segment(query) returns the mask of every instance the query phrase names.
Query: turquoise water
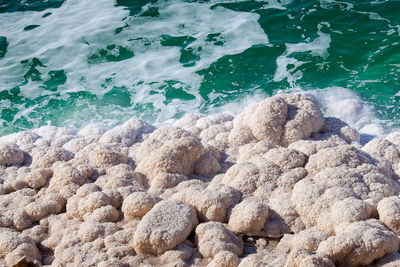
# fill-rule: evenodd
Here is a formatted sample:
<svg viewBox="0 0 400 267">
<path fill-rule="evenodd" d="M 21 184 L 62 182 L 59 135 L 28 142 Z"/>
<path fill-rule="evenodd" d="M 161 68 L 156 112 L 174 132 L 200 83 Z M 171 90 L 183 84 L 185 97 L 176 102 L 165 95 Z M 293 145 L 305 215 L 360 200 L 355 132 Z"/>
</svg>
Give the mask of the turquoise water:
<svg viewBox="0 0 400 267">
<path fill-rule="evenodd" d="M 0 0 L 0 135 L 47 125 L 79 127 L 89 122 L 100 122 L 108 126 L 116 125 L 132 117 L 138 117 L 153 122 L 179 117 L 188 112 L 206 113 L 220 111 L 237 112 L 246 103 L 280 92 L 309 91 L 319 99 L 326 114 L 340 117 L 363 132 L 377 134 L 400 127 L 400 1 L 291 1 L 287 0 L 253 1 L 214 0 L 193 1 L 173 0 L 169 1 L 87 0 L 12 1 Z"/>
</svg>

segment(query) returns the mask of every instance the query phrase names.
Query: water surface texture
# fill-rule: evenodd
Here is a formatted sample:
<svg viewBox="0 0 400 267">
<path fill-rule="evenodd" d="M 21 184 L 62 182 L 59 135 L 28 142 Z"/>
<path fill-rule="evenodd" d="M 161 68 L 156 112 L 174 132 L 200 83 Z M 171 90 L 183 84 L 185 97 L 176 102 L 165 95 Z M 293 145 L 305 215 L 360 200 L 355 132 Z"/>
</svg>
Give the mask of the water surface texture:
<svg viewBox="0 0 400 267">
<path fill-rule="evenodd" d="M 179 117 L 186 113 L 207 113 L 219 111 L 239 111 L 242 104 L 281 92 L 310 91 L 319 99 L 325 113 L 338 116 L 365 133 L 380 134 L 400 126 L 400 15 L 400 1 L 291 1 L 287 0 L 251 1 L 213 0 L 208 1 L 146 0 L 52 0 L 44 1 L 32 0 L 20 1 L 0 0 L 0 135 L 50 124 L 57 126 L 81 127 L 89 122 L 100 122 L 111 127 L 135 116 L 153 122 Z"/>
</svg>

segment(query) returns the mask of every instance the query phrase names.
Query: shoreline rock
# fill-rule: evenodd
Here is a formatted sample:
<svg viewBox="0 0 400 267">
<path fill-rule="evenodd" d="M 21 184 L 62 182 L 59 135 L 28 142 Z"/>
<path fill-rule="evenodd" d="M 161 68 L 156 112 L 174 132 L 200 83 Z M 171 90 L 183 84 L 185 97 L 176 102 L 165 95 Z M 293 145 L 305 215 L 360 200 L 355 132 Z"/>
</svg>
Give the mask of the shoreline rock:
<svg viewBox="0 0 400 267">
<path fill-rule="evenodd" d="M 395 266 L 399 261 L 398 249 L 400 226 L 400 182 L 400 134 L 392 133 L 386 139 L 376 138 L 364 145 L 360 143 L 360 134 L 338 118 L 324 117 L 315 100 L 309 94 L 279 94 L 248 107 L 236 117 L 223 114 L 204 116 L 189 114 L 169 124 L 156 127 L 137 119 L 132 119 L 117 127 L 107 130 L 95 125 L 89 125 L 80 131 L 50 126 L 0 137 L 0 265 L 32 264 L 40 266 L 283 266 Z"/>
</svg>

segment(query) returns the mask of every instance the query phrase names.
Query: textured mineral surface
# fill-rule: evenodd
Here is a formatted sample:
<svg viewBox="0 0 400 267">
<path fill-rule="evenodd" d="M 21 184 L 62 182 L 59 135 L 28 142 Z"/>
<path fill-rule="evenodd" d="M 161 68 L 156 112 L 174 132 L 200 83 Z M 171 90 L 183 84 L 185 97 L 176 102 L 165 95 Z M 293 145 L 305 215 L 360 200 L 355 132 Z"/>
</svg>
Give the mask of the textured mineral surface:
<svg viewBox="0 0 400 267">
<path fill-rule="evenodd" d="M 153 126 L 139 119 L 132 119 L 121 125 L 109 130 L 92 124 L 78 130 L 48 126 L 0 137 L 0 266 L 213 266 L 217 267 L 256 266 L 290 267 L 325 266 L 400 266 L 399 242 L 400 226 L 400 133 L 394 132 L 386 137 L 376 138 L 365 144 L 360 142 L 360 134 L 340 119 L 324 117 L 317 103 L 311 96 L 297 93 L 277 95 L 247 107 L 243 112 L 235 117 L 226 114 L 200 115 L 189 114 L 180 119 Z"/>
</svg>

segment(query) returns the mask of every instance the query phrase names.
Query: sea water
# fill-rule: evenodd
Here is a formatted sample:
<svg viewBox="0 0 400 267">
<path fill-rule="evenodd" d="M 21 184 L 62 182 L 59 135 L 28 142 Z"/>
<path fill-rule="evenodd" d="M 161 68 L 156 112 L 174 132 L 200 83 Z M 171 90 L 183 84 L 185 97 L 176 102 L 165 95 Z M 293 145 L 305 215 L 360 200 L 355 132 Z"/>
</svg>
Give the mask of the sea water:
<svg viewBox="0 0 400 267">
<path fill-rule="evenodd" d="M 0 136 L 45 125 L 63 126 L 79 128 L 91 122 L 99 122 L 110 128 L 132 117 L 142 118 L 152 123 L 180 117 L 187 113 L 240 112 L 246 104 L 283 92 L 307 91 L 316 97 L 326 115 L 339 117 L 365 134 L 382 135 L 400 127 L 400 1 L 345 1 L 323 0 L 316 1 L 276 0 L 260 1 L 208 0 L 46 0 L 0 0 Z"/>
</svg>

